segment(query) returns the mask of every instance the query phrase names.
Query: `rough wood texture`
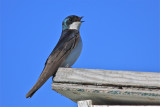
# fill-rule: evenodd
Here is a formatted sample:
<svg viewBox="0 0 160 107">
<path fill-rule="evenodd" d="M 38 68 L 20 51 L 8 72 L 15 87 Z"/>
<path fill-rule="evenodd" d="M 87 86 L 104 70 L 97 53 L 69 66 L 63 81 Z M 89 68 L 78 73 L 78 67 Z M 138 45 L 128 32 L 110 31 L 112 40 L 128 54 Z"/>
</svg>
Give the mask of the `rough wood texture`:
<svg viewBox="0 0 160 107">
<path fill-rule="evenodd" d="M 147 106 L 128 106 L 124 105 L 126 106 L 122 105 L 118 105 L 116 106 L 114 105 L 115 106 L 109 105 L 94 105 L 92 104 L 92 100 L 85 100 L 83 101 L 78 101 L 78 107 L 145 107 Z M 154 106 L 148 105 L 147 107 L 160 107 L 160 106 Z"/>
<path fill-rule="evenodd" d="M 118 71 L 104 70 L 86 69 L 66 68 L 60 68 L 57 72 L 57 73 L 53 81 L 52 88 L 54 90 L 63 95 L 76 102 L 78 101 L 85 100 L 92 100 L 94 104 L 98 104 L 102 105 L 111 104 L 113 105 L 118 104 L 126 104 L 133 105 L 131 104 L 137 105 L 141 104 L 142 105 L 153 104 L 155 105 L 160 104 L 160 73 L 141 72 L 125 71 Z"/>
<path fill-rule="evenodd" d="M 92 101 L 90 100 L 86 100 L 84 101 L 78 101 L 78 107 L 91 107 L 92 105 Z"/>
<path fill-rule="evenodd" d="M 160 88 L 160 73 L 142 72 L 124 71 L 118 71 L 106 70 L 90 69 L 86 69 L 68 68 L 60 68 L 57 73 L 55 78 L 54 79 L 55 82 L 62 82 L 77 83 L 94 84 L 99 84 L 103 85 L 107 84 L 118 85 L 130 86 L 151 87 L 155 87 Z"/>
</svg>

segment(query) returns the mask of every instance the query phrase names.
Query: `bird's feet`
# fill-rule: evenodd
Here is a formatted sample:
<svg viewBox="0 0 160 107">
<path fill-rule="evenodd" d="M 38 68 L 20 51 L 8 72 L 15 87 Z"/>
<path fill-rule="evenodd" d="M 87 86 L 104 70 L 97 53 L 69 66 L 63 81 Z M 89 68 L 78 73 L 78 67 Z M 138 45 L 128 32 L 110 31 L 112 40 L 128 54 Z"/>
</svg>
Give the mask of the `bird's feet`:
<svg viewBox="0 0 160 107">
<path fill-rule="evenodd" d="M 67 68 L 73 68 L 68 64 L 64 67 Z"/>
</svg>

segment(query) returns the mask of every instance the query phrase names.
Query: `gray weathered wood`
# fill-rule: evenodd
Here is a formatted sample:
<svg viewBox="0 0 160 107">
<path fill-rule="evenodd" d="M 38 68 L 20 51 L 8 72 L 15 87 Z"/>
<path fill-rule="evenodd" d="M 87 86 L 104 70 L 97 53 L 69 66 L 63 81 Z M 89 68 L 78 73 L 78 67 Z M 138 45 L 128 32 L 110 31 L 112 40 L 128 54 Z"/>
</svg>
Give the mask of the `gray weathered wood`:
<svg viewBox="0 0 160 107">
<path fill-rule="evenodd" d="M 123 71 L 100 70 L 90 69 L 65 68 L 64 68 L 60 68 L 57 72 L 57 73 L 53 81 L 52 88 L 54 90 L 63 95 L 67 97 L 75 102 L 83 100 L 92 100 L 94 104 L 98 104 L 102 105 L 111 104 L 115 105 L 116 104 L 139 104 L 143 105 L 152 104 L 157 105 L 155 104 L 160 104 L 160 73 L 143 72 Z"/>
<path fill-rule="evenodd" d="M 86 100 L 84 101 L 78 101 L 77 104 L 78 102 L 78 107 L 91 107 L 92 105 L 92 101 L 90 100 Z"/>
<path fill-rule="evenodd" d="M 106 84 L 119 85 L 127 85 L 145 87 L 155 87 L 160 88 L 160 73 L 142 72 L 124 71 L 120 71 L 106 70 L 90 69 L 86 69 L 68 68 L 60 68 L 57 73 L 55 78 L 54 79 L 55 82 L 68 82 L 73 83 L 71 82 L 80 83 L 96 84 L 100 84 L 104 85 Z"/>
<path fill-rule="evenodd" d="M 78 102 L 78 107 L 146 107 L 146 106 L 139 105 L 141 106 L 139 106 L 135 105 L 137 106 L 131 105 L 133 106 L 129 105 L 130 106 L 122 105 L 116 105 L 118 106 L 112 105 L 114 106 L 110 105 L 94 105 L 92 104 L 92 100 L 84 100 L 82 101 L 78 101 L 77 104 Z M 147 107 L 156 107 L 160 107 L 160 106 L 157 106 L 147 105 Z"/>
</svg>

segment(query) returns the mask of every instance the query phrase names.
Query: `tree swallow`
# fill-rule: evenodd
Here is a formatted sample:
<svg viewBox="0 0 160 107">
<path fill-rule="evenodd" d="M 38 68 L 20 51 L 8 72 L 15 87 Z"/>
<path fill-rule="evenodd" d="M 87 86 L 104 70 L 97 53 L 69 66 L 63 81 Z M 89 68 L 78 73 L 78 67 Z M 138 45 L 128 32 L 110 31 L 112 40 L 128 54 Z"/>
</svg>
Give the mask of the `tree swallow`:
<svg viewBox="0 0 160 107">
<path fill-rule="evenodd" d="M 81 52 L 82 48 L 82 42 L 79 31 L 80 27 L 82 22 L 85 22 L 80 20 L 84 17 L 80 17 L 73 15 L 72 15 L 67 17 L 63 20 L 62 27 L 62 31 L 61 36 L 57 44 L 49 56 L 45 64 L 45 66 L 42 73 L 41 74 L 37 82 L 36 83 L 26 95 L 26 98 L 30 97 L 31 98 L 36 91 L 47 81 L 50 77 L 55 75 L 59 67 L 71 67 L 75 62 L 78 58 Z"/>
</svg>

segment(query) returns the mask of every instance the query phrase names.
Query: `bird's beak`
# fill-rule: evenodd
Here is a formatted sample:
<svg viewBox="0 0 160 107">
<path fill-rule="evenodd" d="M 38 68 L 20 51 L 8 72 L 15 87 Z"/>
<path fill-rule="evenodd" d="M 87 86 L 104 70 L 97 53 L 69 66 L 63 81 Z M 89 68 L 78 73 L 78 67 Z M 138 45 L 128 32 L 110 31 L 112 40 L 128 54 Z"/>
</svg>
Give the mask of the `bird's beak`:
<svg viewBox="0 0 160 107">
<path fill-rule="evenodd" d="M 84 16 L 78 18 L 80 19 L 77 21 L 83 22 L 85 22 L 80 20 L 83 18 L 83 17 Z"/>
</svg>

